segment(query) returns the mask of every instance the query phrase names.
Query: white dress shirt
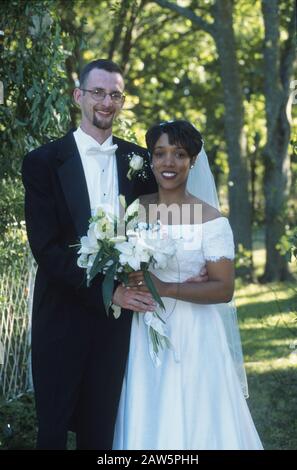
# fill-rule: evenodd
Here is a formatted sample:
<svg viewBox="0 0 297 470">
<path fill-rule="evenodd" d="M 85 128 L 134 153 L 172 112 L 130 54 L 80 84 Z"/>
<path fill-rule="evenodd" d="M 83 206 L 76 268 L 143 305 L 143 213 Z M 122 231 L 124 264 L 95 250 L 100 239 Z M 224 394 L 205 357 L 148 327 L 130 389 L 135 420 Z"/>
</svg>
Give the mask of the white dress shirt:
<svg viewBox="0 0 297 470">
<path fill-rule="evenodd" d="M 73 133 L 80 155 L 86 179 L 90 202 L 92 216 L 98 207 L 102 207 L 106 211 L 118 215 L 119 211 L 118 182 L 117 166 L 115 152 L 117 145 L 112 145 L 112 136 L 109 137 L 100 145 L 95 139 L 78 127 L 78 129 Z"/>
</svg>

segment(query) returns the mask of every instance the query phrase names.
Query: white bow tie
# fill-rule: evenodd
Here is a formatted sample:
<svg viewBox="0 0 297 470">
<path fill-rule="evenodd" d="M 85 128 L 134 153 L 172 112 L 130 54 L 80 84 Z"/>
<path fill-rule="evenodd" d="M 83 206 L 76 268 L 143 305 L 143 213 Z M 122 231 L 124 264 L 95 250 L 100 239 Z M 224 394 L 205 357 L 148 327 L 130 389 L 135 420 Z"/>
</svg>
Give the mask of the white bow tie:
<svg viewBox="0 0 297 470">
<path fill-rule="evenodd" d="M 118 146 L 117 144 L 113 144 L 115 145 L 111 145 L 104 147 L 88 147 L 86 151 L 86 154 L 91 155 L 95 155 L 104 154 L 108 155 L 113 154 L 117 150 Z"/>
</svg>

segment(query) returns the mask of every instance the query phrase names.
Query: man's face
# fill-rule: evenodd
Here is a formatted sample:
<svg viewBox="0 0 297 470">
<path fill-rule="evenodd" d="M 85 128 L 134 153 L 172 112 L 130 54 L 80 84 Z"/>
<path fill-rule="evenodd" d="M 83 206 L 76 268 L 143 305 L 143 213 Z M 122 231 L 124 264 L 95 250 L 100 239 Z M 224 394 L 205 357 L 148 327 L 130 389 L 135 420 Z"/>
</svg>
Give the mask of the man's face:
<svg viewBox="0 0 297 470">
<path fill-rule="evenodd" d="M 75 101 L 80 105 L 82 113 L 82 124 L 88 127 L 91 126 L 104 130 L 111 129 L 114 118 L 118 115 L 123 105 L 124 99 L 122 102 L 118 103 L 113 102 L 109 94 L 105 96 L 104 100 L 98 102 L 93 98 L 91 93 L 76 89 L 74 95 Z M 82 87 L 83 88 L 88 90 L 103 89 L 106 93 L 119 92 L 123 93 L 124 89 L 124 82 L 122 77 L 119 73 L 106 71 L 101 69 L 92 69 Z"/>
</svg>

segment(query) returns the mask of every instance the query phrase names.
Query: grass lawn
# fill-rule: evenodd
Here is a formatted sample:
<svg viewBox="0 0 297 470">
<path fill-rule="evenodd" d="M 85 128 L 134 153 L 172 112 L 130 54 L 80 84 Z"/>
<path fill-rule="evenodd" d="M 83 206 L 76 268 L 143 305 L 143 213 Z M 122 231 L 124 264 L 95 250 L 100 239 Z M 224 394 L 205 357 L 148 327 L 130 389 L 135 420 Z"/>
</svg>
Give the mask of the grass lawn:
<svg viewBox="0 0 297 470">
<path fill-rule="evenodd" d="M 250 397 L 247 401 L 259 434 L 265 449 L 277 449 L 290 450 L 297 449 L 297 309 L 296 284 L 290 283 L 274 283 L 266 285 L 253 284 L 245 285 L 237 281 L 236 298 L 246 369 L 248 378 Z M 255 266 L 259 273 L 263 267 L 264 257 L 264 251 L 260 247 L 254 251 Z M 292 267 L 296 272 L 296 267 Z"/>
</svg>

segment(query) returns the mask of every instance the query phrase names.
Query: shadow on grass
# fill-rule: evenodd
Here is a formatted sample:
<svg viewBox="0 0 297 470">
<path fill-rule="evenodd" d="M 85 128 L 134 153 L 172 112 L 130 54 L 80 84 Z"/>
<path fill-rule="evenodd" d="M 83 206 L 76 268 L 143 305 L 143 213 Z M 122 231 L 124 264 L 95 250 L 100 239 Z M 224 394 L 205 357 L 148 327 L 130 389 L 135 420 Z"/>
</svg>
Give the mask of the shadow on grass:
<svg viewBox="0 0 297 470">
<path fill-rule="evenodd" d="M 267 316 L 277 315 L 284 314 L 296 311 L 297 307 L 297 299 L 295 298 L 293 299 L 282 299 L 259 302 L 255 302 L 243 304 L 237 307 L 238 317 L 243 322 L 248 319 L 263 319 Z"/>
<path fill-rule="evenodd" d="M 277 297 L 282 291 L 276 288 L 275 289 L 271 287 L 265 287 L 264 289 L 264 285 L 253 284 L 254 288 L 250 293 L 239 293 L 240 288 L 236 289 L 236 299 L 245 299 L 249 300 L 250 299 L 252 300 L 256 298 L 260 298 L 266 295 L 274 295 L 276 299 Z M 289 287 L 288 286 L 287 291 L 292 293 L 284 300 L 290 301 L 294 301 L 297 302 L 296 292 L 295 292 Z M 256 288 L 259 287 L 259 289 Z M 256 292 L 254 291 L 257 290 Z"/>
<path fill-rule="evenodd" d="M 287 358 L 292 353 L 292 349 L 297 349 L 297 299 L 295 297 L 287 299 L 279 299 L 260 302 L 248 303 L 242 305 L 237 308 L 239 322 L 241 330 L 241 337 L 246 360 L 250 361 L 254 361 L 266 359 L 275 360 Z"/>
<path fill-rule="evenodd" d="M 245 360 L 249 361 L 270 360 L 278 360 L 287 358 L 297 350 L 297 327 L 293 325 L 289 327 L 286 325 L 274 325 L 268 326 L 268 323 L 263 322 L 262 327 L 256 328 L 249 327 L 248 329 L 241 329 L 241 337 L 243 349 L 245 356 Z"/>
<path fill-rule="evenodd" d="M 261 440 L 265 449 L 295 450 L 297 447 L 297 397 L 296 393 L 297 381 L 296 371 L 288 370 L 274 371 L 259 374 L 254 372 L 248 374 L 248 378 L 250 397 L 247 401 L 255 424 Z"/>
</svg>

